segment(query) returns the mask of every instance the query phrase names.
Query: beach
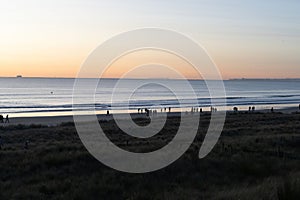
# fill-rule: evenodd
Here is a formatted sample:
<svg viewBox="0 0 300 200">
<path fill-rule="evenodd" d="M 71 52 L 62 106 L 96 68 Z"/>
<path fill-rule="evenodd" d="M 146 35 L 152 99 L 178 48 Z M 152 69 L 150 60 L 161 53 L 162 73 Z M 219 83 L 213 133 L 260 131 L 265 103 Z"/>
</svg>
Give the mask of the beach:
<svg viewBox="0 0 300 200">
<path fill-rule="evenodd" d="M 127 113 L 125 112 L 137 113 L 138 109 L 146 109 L 157 110 L 159 114 L 161 109 L 165 109 L 171 108 L 173 112 L 180 112 L 180 109 L 190 112 L 192 107 L 201 108 L 205 111 L 209 111 L 212 104 L 220 110 L 224 110 L 231 111 L 233 107 L 237 106 L 240 110 L 247 110 L 249 106 L 255 106 L 257 110 L 267 110 L 274 106 L 274 110 L 290 107 L 298 107 L 300 95 L 300 82 L 298 79 L 292 80 L 277 79 L 271 80 L 225 80 L 221 82 L 225 86 L 226 95 L 221 91 L 223 95 L 220 96 L 220 89 L 216 90 L 215 96 L 211 96 L 206 84 L 205 80 L 189 80 L 188 82 L 194 91 L 187 91 L 182 80 L 163 79 L 158 81 L 161 84 L 148 84 L 155 80 L 139 79 L 130 79 L 122 80 L 122 88 L 114 88 L 120 79 L 101 79 L 101 84 L 94 90 L 92 83 L 100 80 L 96 79 L 82 79 L 84 89 L 76 92 L 79 94 L 75 95 L 73 89 L 75 78 L 66 79 L 62 78 L 0 78 L 0 114 L 5 116 L 8 114 L 11 118 L 18 117 L 37 117 L 60 116 L 72 116 L 74 111 L 78 113 L 93 110 L 98 114 L 106 114 L 107 110 L 118 113 Z M 176 91 L 176 95 L 163 86 L 172 85 Z M 136 91 L 131 90 L 137 85 L 145 85 Z M 95 98 L 87 97 L 91 91 Z"/>
<path fill-rule="evenodd" d="M 56 126 L 62 123 L 73 122 L 74 120 L 72 115 L 69 115 L 65 116 L 42 116 L 24 117 L 20 117 L 10 118 L 10 123 L 6 124 L 0 123 L 0 126 L 19 125 L 17 124 L 29 125 L 33 124 L 40 125 L 52 126 Z M 298 107 L 284 107 L 286 108 L 275 109 L 274 112 L 277 112 L 289 114 L 294 112 L 298 112 L 300 111 Z M 97 114 L 98 120 L 109 120 L 113 119 L 113 115 L 112 114 L 108 115 L 104 114 Z M 163 112 L 164 114 L 168 114 L 170 116 L 178 117 L 182 114 L 184 115 L 188 113 L 188 114 L 192 114 L 189 112 L 182 112 L 184 113 L 176 112 Z M 147 118 L 146 113 L 142 113 L 142 114 L 132 112 L 130 114 L 132 118 Z M 263 113 L 267 113 L 272 111 L 269 109 L 262 109 L 260 110 L 256 110 L 255 112 Z M 126 119 L 127 115 L 121 113 L 117 113 L 114 115 L 117 115 L 122 118 L 122 116 L 124 116 L 123 118 Z M 246 110 L 240 110 L 241 113 L 248 112 L 248 110 L 244 109 Z M 159 117 L 162 113 L 161 114 L 159 111 L 155 117 Z M 206 111 L 201 114 L 208 114 L 211 112 L 207 111 Z M 234 111 L 230 110 L 226 112 L 228 113 L 232 113 Z M 199 114 L 200 114 L 200 112 L 196 112 Z M 186 109 L 189 110 L 191 109 Z"/>
<path fill-rule="evenodd" d="M 228 112 L 221 136 L 217 144 L 209 155 L 202 160 L 197 157 L 210 120 L 210 113 L 202 113 L 198 133 L 193 143 L 185 154 L 181 158 L 165 168 L 154 172 L 143 174 L 129 174 L 117 171 L 104 165 L 91 156 L 82 144 L 70 117 L 22 118 L 12 119 L 12 124 L 0 127 L 0 133 L 2 145 L 0 152 L 0 193 L 1 199 L 140 199 L 270 199 L 299 199 L 300 195 L 300 113 L 293 110 L 288 110 L 292 112 L 281 112 L 259 111 L 253 112 L 241 111 L 237 113 Z M 169 116 L 163 129 L 156 135 L 147 139 L 138 139 L 127 136 L 120 130 L 114 121 L 109 119 L 105 116 L 99 116 L 101 126 L 112 142 L 124 150 L 136 152 L 146 152 L 162 148 L 172 140 L 180 123 L 180 117 L 175 114 Z M 149 119 L 145 117 L 136 117 L 133 121 L 142 126 L 149 123 Z M 53 126 L 48 126 L 50 121 Z"/>
<path fill-rule="evenodd" d="M 88 1 L 18 0 L 1 2 L 0 115 L 0 200 L 300 200 L 300 11 L 300 1 L 222 1 L 152 1 L 142 0 Z"/>
<path fill-rule="evenodd" d="M 9 123 L 0 123 L 0 199 L 109 199 L 152 200 L 173 199 L 177 200 L 204 199 L 260 199 L 265 200 L 300 199 L 300 139 L 299 80 L 237 80 L 224 82 L 227 89 L 226 104 L 219 104 L 218 97 L 211 99 L 202 80 L 190 81 L 198 96 L 195 100 L 190 93 L 186 93 L 179 80 L 162 80 L 166 83 L 175 85 L 182 99 L 177 99 L 162 88 L 152 85 L 132 95 L 130 101 L 125 97 L 132 92 L 129 88 L 138 83 L 143 83 L 148 80 L 127 80 L 120 92 L 121 96 L 114 104 L 110 99 L 112 89 L 117 80 L 111 79 L 103 80 L 106 87 L 97 89 L 94 103 L 85 95 L 86 90 L 81 90 L 78 104 L 72 104 L 72 90 L 74 79 L 23 78 L 17 79 L 0 79 L 0 93 L 1 99 L 0 114 L 4 116 L 9 115 Z M 99 124 L 109 140 L 123 150 L 135 153 L 149 153 L 163 148 L 173 142 L 184 118 L 187 134 L 198 126 L 197 134 L 189 148 L 179 159 L 162 169 L 150 173 L 140 174 L 129 174 L 112 169 L 95 159 L 84 146 L 77 132 L 72 114 L 85 119 L 85 113 L 92 113 L 97 116 Z M 225 123 L 217 143 L 206 157 L 199 159 L 199 152 L 209 127 L 212 114 L 226 114 Z M 153 130 L 164 121 L 161 128 L 154 136 L 143 138 L 136 137 L 128 134 L 136 134 L 133 123 L 129 128 L 130 132 L 124 132 L 115 121 L 115 117 L 126 123 L 133 119 L 135 124 Z M 211 107 L 211 100 L 217 102 L 215 106 Z M 88 88 L 91 79 L 86 79 Z M 123 165 L 122 160 L 118 159 L 119 164 Z M 193 123 L 195 119 L 200 123 Z M 153 122 L 153 126 L 147 127 Z"/>
</svg>

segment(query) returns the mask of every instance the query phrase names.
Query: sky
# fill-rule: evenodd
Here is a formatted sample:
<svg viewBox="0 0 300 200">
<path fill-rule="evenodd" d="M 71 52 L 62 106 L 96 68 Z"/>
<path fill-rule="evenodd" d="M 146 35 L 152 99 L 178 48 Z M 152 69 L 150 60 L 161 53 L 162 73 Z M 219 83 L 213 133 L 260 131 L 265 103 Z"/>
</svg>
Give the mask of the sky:
<svg viewBox="0 0 300 200">
<path fill-rule="evenodd" d="M 300 78 L 300 1 L 296 0 L 196 0 L 118 0 L 75 0 L 71 1 L 63 0 L 9 0 L 0 0 L 0 76 L 14 76 L 18 75 L 38 77 L 76 77 L 81 65 L 88 56 L 98 45 L 117 34 L 138 28 L 151 27 L 170 29 L 179 32 L 188 36 L 204 47 L 219 69 L 224 79 L 237 78 Z M 141 54 L 127 56 L 127 61 L 118 62 L 110 72 L 106 73 L 106 77 L 118 77 L 122 76 L 120 68 L 122 63 L 140 63 L 133 60 L 139 58 Z M 173 63 L 189 78 L 193 78 L 193 74 L 184 63 L 171 56 L 160 55 L 165 58 L 173 59 Z M 136 76 L 152 78 L 157 75 L 140 71 Z M 168 73 L 161 72 L 161 76 L 168 78 Z"/>
</svg>

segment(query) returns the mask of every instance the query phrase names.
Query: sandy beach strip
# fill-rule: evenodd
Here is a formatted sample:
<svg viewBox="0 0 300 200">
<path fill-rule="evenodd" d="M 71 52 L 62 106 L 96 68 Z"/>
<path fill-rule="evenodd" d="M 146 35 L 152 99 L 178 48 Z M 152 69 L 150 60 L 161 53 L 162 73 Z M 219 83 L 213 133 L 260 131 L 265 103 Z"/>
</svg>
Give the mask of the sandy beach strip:
<svg viewBox="0 0 300 200">
<path fill-rule="evenodd" d="M 39 125 L 54 126 L 59 125 L 62 123 L 74 122 L 73 116 L 71 115 L 69 116 L 50 116 L 28 117 L 22 117 L 10 118 L 10 123 L 0 123 L 0 126 L 19 125 L 17 124 L 28 125 L 34 124 Z M 275 108 L 274 112 L 278 112 L 285 113 L 285 114 L 298 112 L 300 111 L 298 107 L 286 107 L 288 108 L 276 109 Z M 99 114 L 98 116 L 97 114 L 98 120 L 106 120 L 108 121 L 113 119 L 113 115 L 111 115 Z M 136 113 L 130 114 L 132 118 L 145 118 L 147 117 L 145 113 L 140 114 Z M 179 112 L 170 112 L 172 113 L 167 113 L 169 117 L 170 116 L 179 116 L 182 114 Z M 128 119 L 128 114 L 114 114 L 121 118 Z M 265 109 L 263 110 L 257 110 L 253 112 L 258 112 L 267 113 L 272 111 Z M 162 113 L 157 113 L 157 117 L 161 117 Z M 247 112 L 249 111 L 241 110 L 239 112 Z M 211 112 L 203 112 L 203 114 L 208 114 Z M 233 111 L 227 111 L 227 113 L 233 113 Z M 188 113 L 183 113 L 186 114 Z"/>
<path fill-rule="evenodd" d="M 29 117 L 22 117 L 10 118 L 10 123 L 0 123 L 0 126 L 18 125 L 19 124 L 25 125 L 29 125 L 33 124 L 40 125 L 54 126 L 59 125 L 62 123 L 74 122 L 73 116 L 71 115 L 69 116 L 49 116 Z M 108 115 L 102 114 L 98 114 L 100 115 L 97 115 L 98 120 L 104 120 L 108 121 L 113 119 L 113 114 Z M 140 113 L 142 114 L 134 113 L 129 115 L 134 119 L 137 118 L 147 118 L 147 117 L 146 113 Z M 118 115 L 118 118 L 122 119 L 128 119 L 128 114 L 114 114 L 114 115 Z M 170 112 L 172 113 L 167 113 L 169 117 L 170 116 L 179 116 L 182 114 L 178 112 Z M 162 114 L 158 112 L 157 117 L 163 116 L 162 115 Z"/>
</svg>

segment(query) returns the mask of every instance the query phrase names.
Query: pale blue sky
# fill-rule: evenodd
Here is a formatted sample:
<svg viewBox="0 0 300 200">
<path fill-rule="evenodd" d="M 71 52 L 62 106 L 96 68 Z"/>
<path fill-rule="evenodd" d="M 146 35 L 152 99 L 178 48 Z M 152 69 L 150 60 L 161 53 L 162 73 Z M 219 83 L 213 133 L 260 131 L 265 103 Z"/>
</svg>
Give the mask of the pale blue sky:
<svg viewBox="0 0 300 200">
<path fill-rule="evenodd" d="M 172 29 L 178 31 L 191 37 L 204 46 L 217 64 L 225 78 L 248 77 L 293 78 L 300 77 L 300 1 L 292 0 L 267 0 L 263 1 L 253 0 L 180 0 L 153 0 L 149 1 L 143 0 L 113 0 L 109 1 L 91 0 L 75 0 L 71 1 L 53 0 L 49 1 L 25 0 L 13 0 L 9 1 L 1 1 L 0 12 L 0 21 L 1 27 L 0 38 L 0 66 L 4 68 L 10 67 L 3 71 L 3 75 L 12 76 L 19 73 L 37 76 L 69 76 L 75 75 L 85 57 L 100 43 L 114 35 L 124 31 L 144 27 L 156 27 Z"/>
</svg>

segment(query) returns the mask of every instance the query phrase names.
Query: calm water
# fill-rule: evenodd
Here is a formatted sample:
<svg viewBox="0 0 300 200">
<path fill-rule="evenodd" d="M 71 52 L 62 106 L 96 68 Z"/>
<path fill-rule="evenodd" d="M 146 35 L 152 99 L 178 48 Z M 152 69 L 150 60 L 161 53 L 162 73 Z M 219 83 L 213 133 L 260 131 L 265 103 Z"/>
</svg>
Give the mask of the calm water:
<svg viewBox="0 0 300 200">
<path fill-rule="evenodd" d="M 68 115 L 72 113 L 72 95 L 74 79 L 25 78 L 0 78 L 0 114 L 9 114 L 16 117 L 22 116 Z M 273 106 L 277 108 L 292 106 L 297 106 L 300 102 L 300 80 L 229 80 L 224 82 L 226 88 L 227 100 L 227 105 L 218 105 L 220 109 L 224 108 L 229 109 L 233 106 L 237 106 L 244 110 L 249 106 L 255 105 L 257 108 L 264 109 Z M 180 107 L 188 109 L 193 106 L 208 108 L 210 107 L 210 97 L 204 81 L 190 81 L 191 84 L 197 96 L 198 105 L 189 100 L 192 96 L 182 85 L 182 81 L 178 80 L 163 80 L 176 88 L 185 99 L 185 103 L 180 105 L 174 94 L 164 87 L 154 84 L 149 84 L 140 88 L 133 93 L 130 87 L 134 85 L 142 84 L 145 80 L 126 80 L 119 89 L 118 94 L 118 98 L 114 105 L 119 112 L 130 110 L 134 113 L 137 108 L 149 108 L 153 107 L 160 109 L 160 105 L 164 107 L 171 107 L 175 110 Z M 95 97 L 96 101 L 95 108 L 101 113 L 111 108 L 111 96 L 116 80 L 114 79 L 107 79 L 102 81 L 96 91 Z M 88 90 L 91 80 L 85 79 L 86 88 L 80 92 L 81 103 L 78 109 L 85 110 L 90 108 L 92 101 L 86 98 L 85 94 Z M 126 105 L 127 98 L 121 98 L 129 94 L 132 94 L 129 102 L 130 104 L 129 109 Z"/>
</svg>

